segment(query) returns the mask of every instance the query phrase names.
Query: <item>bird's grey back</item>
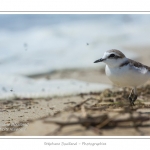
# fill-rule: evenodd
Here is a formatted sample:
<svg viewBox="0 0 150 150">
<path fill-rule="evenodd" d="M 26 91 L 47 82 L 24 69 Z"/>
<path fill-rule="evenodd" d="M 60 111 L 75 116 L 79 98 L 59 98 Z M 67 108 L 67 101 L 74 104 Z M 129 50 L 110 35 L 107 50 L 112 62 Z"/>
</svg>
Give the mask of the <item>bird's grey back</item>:
<svg viewBox="0 0 150 150">
<path fill-rule="evenodd" d="M 140 70 L 144 70 L 144 71 L 146 74 L 145 70 L 146 71 L 148 72 L 146 73 L 150 73 L 150 67 L 147 66 L 142 64 L 142 63 L 129 59 L 126 59 L 128 60 L 124 62 L 118 67 L 122 67 L 128 65 L 129 65 L 130 69 L 131 67 L 135 67 L 135 68 Z"/>
</svg>

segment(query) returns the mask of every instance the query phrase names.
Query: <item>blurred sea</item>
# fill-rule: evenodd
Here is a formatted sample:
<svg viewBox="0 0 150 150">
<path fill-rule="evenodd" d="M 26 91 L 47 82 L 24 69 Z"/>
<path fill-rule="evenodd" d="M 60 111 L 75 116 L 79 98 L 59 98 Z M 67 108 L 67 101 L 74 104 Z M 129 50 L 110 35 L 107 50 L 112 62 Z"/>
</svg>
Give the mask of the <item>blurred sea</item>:
<svg viewBox="0 0 150 150">
<path fill-rule="evenodd" d="M 103 63 L 96 64 L 92 63 L 97 59 L 101 58 L 104 52 L 109 49 L 115 48 L 124 52 L 126 56 L 132 58 L 136 57 L 138 56 L 134 53 L 123 48 L 126 46 L 148 46 L 150 42 L 150 15 L 61 15 L 32 15 L 4 15 L 0 14 L 0 73 L 0 99 L 5 100 L 3 99 L 29 98 L 41 98 L 66 95 L 64 96 L 79 94 L 82 92 L 87 93 L 101 91 L 107 88 L 112 88 L 108 85 L 78 81 L 71 79 L 48 80 L 44 79 L 35 80 L 24 76 L 29 75 L 37 75 L 51 72 L 55 70 L 72 69 L 89 69 L 103 67 Z"/>
<path fill-rule="evenodd" d="M 150 15 L 132 15 L 128 14 L 124 15 L 113 14 L 107 15 L 97 14 L 75 15 L 71 14 L 65 15 L 62 14 L 58 15 L 47 14 L 43 15 L 36 14 L 28 15 L 20 14 L 22 15 L 17 15 L 13 14 L 9 15 L 2 15 L 1 13 L 0 18 L 0 72 L 8 74 L 33 75 L 50 72 L 56 70 L 68 69 L 89 68 L 100 67 L 92 62 L 101 57 L 106 50 L 114 48 L 119 49 L 126 53 L 127 56 L 132 57 L 136 56 L 134 53 L 127 51 L 122 47 L 127 46 L 138 46 L 149 45 L 150 41 Z"/>
</svg>

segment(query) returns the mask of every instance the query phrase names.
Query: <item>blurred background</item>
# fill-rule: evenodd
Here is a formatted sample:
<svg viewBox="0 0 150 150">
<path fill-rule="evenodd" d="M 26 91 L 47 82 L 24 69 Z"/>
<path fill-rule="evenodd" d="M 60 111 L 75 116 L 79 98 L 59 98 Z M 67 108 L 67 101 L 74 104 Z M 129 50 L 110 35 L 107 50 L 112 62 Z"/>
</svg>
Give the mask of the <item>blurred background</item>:
<svg viewBox="0 0 150 150">
<path fill-rule="evenodd" d="M 80 15 L 74 14 L 58 14 L 60 15 L 52 14 L 46 14 L 42 15 L 36 14 L 19 14 L 2 15 L 1 13 L 0 18 L 0 72 L 11 74 L 28 75 L 36 75 L 51 72 L 55 70 L 72 69 L 91 69 L 99 67 L 104 64 L 96 65 L 92 62 L 101 57 L 106 50 L 114 48 L 118 49 L 122 51 L 129 57 L 139 57 L 138 53 L 130 49 L 136 50 L 134 49 L 141 47 L 149 47 L 150 41 L 150 15 L 141 15 L 137 14 L 133 15 L 127 14 L 85 14 Z M 142 48 L 141 50 L 142 54 L 144 51 Z"/>
<path fill-rule="evenodd" d="M 94 61 L 102 57 L 105 51 L 111 49 L 119 49 L 128 57 L 150 66 L 150 14 L 141 15 L 137 14 L 62 14 L 20 14 L 0 15 L 0 16 L 0 107 L 0 135 L 59 135 L 146 135 L 150 135 L 149 102 L 149 85 L 139 89 L 140 93 L 134 110 L 130 109 L 128 100 L 124 98 L 123 93 L 121 88 L 116 90 L 105 74 L 104 69 L 104 63 L 95 64 Z M 68 125 L 63 128 L 59 128 L 59 122 Z M 78 121 L 73 126 L 69 127 L 70 121 Z M 121 120 L 115 122 L 116 113 Z M 15 123 L 24 123 L 23 125 L 13 126 Z M 127 94 L 129 94 L 129 89 L 127 89 Z"/>
</svg>

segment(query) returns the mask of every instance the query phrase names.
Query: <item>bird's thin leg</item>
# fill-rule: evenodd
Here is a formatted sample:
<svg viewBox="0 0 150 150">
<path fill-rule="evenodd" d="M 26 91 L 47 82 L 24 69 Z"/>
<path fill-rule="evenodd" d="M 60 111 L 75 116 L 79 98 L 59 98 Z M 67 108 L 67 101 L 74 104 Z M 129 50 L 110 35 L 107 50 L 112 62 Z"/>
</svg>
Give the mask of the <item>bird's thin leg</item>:
<svg viewBox="0 0 150 150">
<path fill-rule="evenodd" d="M 137 95 L 137 91 L 135 86 L 134 88 L 134 92 L 133 103 L 133 105 L 136 100 L 138 96 Z"/>
<path fill-rule="evenodd" d="M 130 104 L 132 106 L 133 106 L 135 101 L 136 101 L 137 97 L 137 94 L 136 87 L 134 87 L 131 92 L 129 96 Z M 132 93 L 134 94 L 132 99 L 132 97 L 131 97 Z"/>
<path fill-rule="evenodd" d="M 132 96 L 133 90 L 134 89 L 132 89 L 128 98 L 130 102 L 130 105 L 134 105 L 133 102 Z"/>
</svg>

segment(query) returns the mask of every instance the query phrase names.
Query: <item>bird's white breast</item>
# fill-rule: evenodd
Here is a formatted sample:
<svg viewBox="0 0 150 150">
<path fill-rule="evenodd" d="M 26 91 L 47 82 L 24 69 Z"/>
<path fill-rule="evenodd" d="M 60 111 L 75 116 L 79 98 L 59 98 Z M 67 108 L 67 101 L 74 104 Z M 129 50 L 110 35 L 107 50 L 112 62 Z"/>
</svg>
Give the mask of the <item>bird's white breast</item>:
<svg viewBox="0 0 150 150">
<path fill-rule="evenodd" d="M 135 87 L 144 83 L 150 78 L 150 75 L 146 72 L 148 72 L 146 68 L 137 68 L 133 66 L 129 65 L 127 65 L 120 67 L 110 67 L 107 65 L 106 64 L 105 70 L 106 74 L 111 81 L 116 85 L 126 87 Z"/>
</svg>

